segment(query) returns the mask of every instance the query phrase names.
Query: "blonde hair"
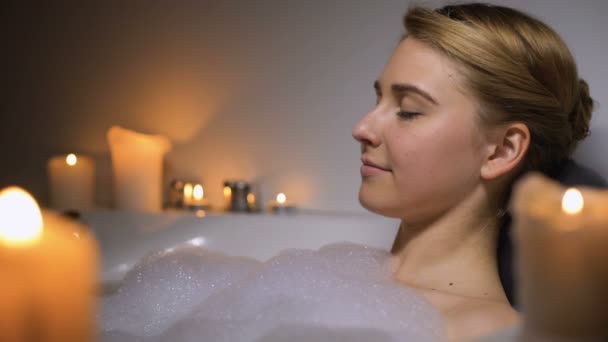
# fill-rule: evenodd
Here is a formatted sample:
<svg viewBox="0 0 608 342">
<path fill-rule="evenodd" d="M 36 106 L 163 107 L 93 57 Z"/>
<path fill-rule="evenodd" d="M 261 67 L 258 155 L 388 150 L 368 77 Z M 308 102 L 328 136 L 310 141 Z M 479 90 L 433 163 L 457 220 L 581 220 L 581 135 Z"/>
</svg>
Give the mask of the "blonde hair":
<svg viewBox="0 0 608 342">
<path fill-rule="evenodd" d="M 465 86 L 479 101 L 479 117 L 484 124 L 493 125 L 509 122 L 521 122 L 527 125 L 531 133 L 531 143 L 520 171 L 537 170 L 550 174 L 564 161 L 569 158 L 579 142 L 589 134 L 589 125 L 594 101 L 590 98 L 588 84 L 578 77 L 575 61 L 567 46 L 557 33 L 541 21 L 514 9 L 488 4 L 472 3 L 459 5 L 450 5 L 435 10 L 418 7 L 411 8 L 404 17 L 406 34 L 431 46 L 457 63 Z"/>
</svg>

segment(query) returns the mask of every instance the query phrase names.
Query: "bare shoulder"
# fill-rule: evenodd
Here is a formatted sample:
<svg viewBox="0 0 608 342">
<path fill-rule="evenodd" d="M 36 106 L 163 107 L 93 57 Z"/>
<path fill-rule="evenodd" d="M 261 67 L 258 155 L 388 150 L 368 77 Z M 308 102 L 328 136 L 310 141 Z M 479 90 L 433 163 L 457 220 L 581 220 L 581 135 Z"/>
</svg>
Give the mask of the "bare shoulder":
<svg viewBox="0 0 608 342">
<path fill-rule="evenodd" d="M 518 324 L 520 321 L 520 315 L 508 303 L 486 300 L 466 300 L 451 308 L 449 311 L 445 312 L 450 340 L 455 341 L 464 341 L 489 335 Z"/>
</svg>

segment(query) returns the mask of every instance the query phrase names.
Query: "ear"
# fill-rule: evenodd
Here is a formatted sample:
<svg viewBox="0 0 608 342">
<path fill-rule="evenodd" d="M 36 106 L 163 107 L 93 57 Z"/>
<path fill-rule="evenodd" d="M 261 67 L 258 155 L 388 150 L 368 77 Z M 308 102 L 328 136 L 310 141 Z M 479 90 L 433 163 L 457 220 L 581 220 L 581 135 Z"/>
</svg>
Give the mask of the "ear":
<svg viewBox="0 0 608 342">
<path fill-rule="evenodd" d="M 522 123 L 510 123 L 505 126 L 501 126 L 492 132 L 488 144 L 487 149 L 488 153 L 482 166 L 481 173 L 482 178 L 487 179 L 493 179 L 507 174 L 516 169 L 520 165 L 527 153 L 530 143 L 530 133 L 528 127 Z"/>
</svg>

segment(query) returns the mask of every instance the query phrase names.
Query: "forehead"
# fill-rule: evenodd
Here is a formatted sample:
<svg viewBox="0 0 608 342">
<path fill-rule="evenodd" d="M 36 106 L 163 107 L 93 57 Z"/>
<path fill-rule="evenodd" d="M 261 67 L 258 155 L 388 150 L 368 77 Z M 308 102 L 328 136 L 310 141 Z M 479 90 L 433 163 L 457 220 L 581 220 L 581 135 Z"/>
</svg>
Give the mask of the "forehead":
<svg viewBox="0 0 608 342">
<path fill-rule="evenodd" d="M 401 42 L 395 50 L 385 67 L 380 78 L 381 87 L 388 87 L 392 84 L 399 83 L 405 83 L 414 85 L 424 90 L 429 93 L 441 103 L 442 99 L 447 100 L 458 95 L 463 96 L 462 92 L 463 88 L 458 74 L 456 65 L 448 58 L 435 50 L 428 45 L 414 38 L 408 37 Z"/>
</svg>

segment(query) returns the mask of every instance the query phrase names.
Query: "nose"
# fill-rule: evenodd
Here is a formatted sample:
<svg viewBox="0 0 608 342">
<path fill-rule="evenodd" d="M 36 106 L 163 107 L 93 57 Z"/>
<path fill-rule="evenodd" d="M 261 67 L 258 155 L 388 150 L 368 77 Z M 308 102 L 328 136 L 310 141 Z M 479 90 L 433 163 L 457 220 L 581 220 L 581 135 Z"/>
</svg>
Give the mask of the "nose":
<svg viewBox="0 0 608 342">
<path fill-rule="evenodd" d="M 354 139 L 361 143 L 363 149 L 367 145 L 374 147 L 380 146 L 381 141 L 379 132 L 378 121 L 376 119 L 373 111 L 369 112 L 355 124 L 352 131 L 352 135 Z"/>
</svg>

